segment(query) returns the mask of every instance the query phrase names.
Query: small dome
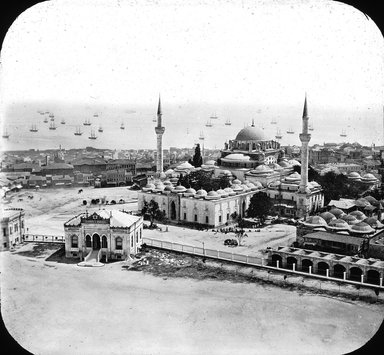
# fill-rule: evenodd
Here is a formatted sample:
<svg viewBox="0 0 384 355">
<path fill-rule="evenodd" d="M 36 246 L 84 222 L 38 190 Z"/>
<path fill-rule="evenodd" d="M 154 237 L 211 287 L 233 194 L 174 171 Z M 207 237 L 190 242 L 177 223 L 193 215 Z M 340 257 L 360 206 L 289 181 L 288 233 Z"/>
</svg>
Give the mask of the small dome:
<svg viewBox="0 0 384 355">
<path fill-rule="evenodd" d="M 228 187 L 223 190 L 228 193 L 229 196 L 233 196 L 236 195 L 236 192 L 233 191 L 232 188 Z"/>
<path fill-rule="evenodd" d="M 207 192 L 203 189 L 199 189 L 201 190 L 198 190 L 194 196 L 196 198 L 201 198 L 207 195 Z"/>
<path fill-rule="evenodd" d="M 353 260 L 351 256 L 344 256 L 346 257 L 342 257 L 340 260 L 340 261 L 345 262 L 352 262 Z"/>
<path fill-rule="evenodd" d="M 253 126 L 248 126 L 239 131 L 239 132 L 236 137 L 235 140 L 240 141 L 248 141 L 252 140 L 259 141 L 266 141 L 264 133 L 261 129 Z"/>
<path fill-rule="evenodd" d="M 349 229 L 349 225 L 348 224 L 345 220 L 341 219 L 335 219 L 333 220 L 332 220 L 328 223 L 328 227 L 331 229 L 340 230 L 347 230 Z"/>
<path fill-rule="evenodd" d="M 301 175 L 297 172 L 295 172 L 286 177 L 286 180 L 301 180 Z"/>
<path fill-rule="evenodd" d="M 368 224 L 364 222 L 359 222 L 351 227 L 351 231 L 353 232 L 364 233 L 370 233 L 374 232 L 374 229 Z"/>
<path fill-rule="evenodd" d="M 252 189 L 246 184 L 241 184 L 240 186 L 242 187 L 244 191 L 249 191 Z"/>
<path fill-rule="evenodd" d="M 345 214 L 341 209 L 337 208 L 333 208 L 330 210 L 328 211 L 335 216 L 337 218 L 338 218 L 343 215 Z"/>
<path fill-rule="evenodd" d="M 360 174 L 356 172 L 350 172 L 348 175 L 348 177 L 357 178 L 361 178 Z"/>
<path fill-rule="evenodd" d="M 370 264 L 368 260 L 366 259 L 362 259 L 364 258 L 360 259 L 355 263 L 357 264 L 364 265 L 368 265 Z"/>
<path fill-rule="evenodd" d="M 192 188 L 189 188 L 184 192 L 194 194 L 196 193 L 196 190 Z"/>
<path fill-rule="evenodd" d="M 354 211 L 348 214 L 354 216 L 357 220 L 362 221 L 368 217 L 362 212 L 357 210 L 355 211 Z"/>
<path fill-rule="evenodd" d="M 232 173 L 228 170 L 223 170 L 220 175 L 222 174 L 223 175 L 230 177 L 232 176 Z"/>
<path fill-rule="evenodd" d="M 219 199 L 221 196 L 215 191 L 209 191 L 207 195 L 206 194 L 205 199 L 209 200 L 214 199 Z"/>
<path fill-rule="evenodd" d="M 303 222 L 302 223 L 302 224 L 310 226 L 327 226 L 327 222 L 320 216 L 310 216 Z"/>
<path fill-rule="evenodd" d="M 164 186 L 168 186 L 172 185 L 171 181 L 169 180 L 165 180 L 163 183 Z"/>
<path fill-rule="evenodd" d="M 348 215 L 350 214 L 342 216 L 339 218 L 345 221 L 350 225 L 353 225 L 359 223 L 359 221 L 352 215 Z"/>
<path fill-rule="evenodd" d="M 331 221 L 336 219 L 335 215 L 331 214 L 333 213 L 328 212 L 324 212 L 319 215 L 328 223 Z"/>
<path fill-rule="evenodd" d="M 235 184 L 234 186 L 233 184 L 232 190 L 236 193 L 242 193 L 244 191 L 243 188 L 241 184 Z"/>
<path fill-rule="evenodd" d="M 291 160 L 287 160 L 289 161 L 287 162 L 293 166 L 301 166 L 301 163 L 298 161 L 294 159 L 289 159 Z"/>
<path fill-rule="evenodd" d="M 370 205 L 370 203 L 364 198 L 360 198 L 355 201 L 355 205 L 358 207 L 365 207 Z"/>
<path fill-rule="evenodd" d="M 217 193 L 222 197 L 228 197 L 228 193 L 222 189 L 218 189 L 220 190 L 217 190 Z"/>
<path fill-rule="evenodd" d="M 186 188 L 184 186 L 180 185 L 179 185 L 174 188 L 174 192 L 178 193 L 185 192 L 186 190 Z"/>
<path fill-rule="evenodd" d="M 272 166 L 273 169 L 276 170 L 282 170 L 283 168 L 283 167 L 276 163 L 273 163 Z"/>
<path fill-rule="evenodd" d="M 176 170 L 190 170 L 194 168 L 191 164 L 186 161 L 187 162 L 184 162 L 181 164 L 177 166 Z"/>
<path fill-rule="evenodd" d="M 253 192 L 253 190 L 257 190 L 257 187 L 251 182 L 247 182 L 246 186 L 247 185 Z"/>
<path fill-rule="evenodd" d="M 259 189 L 263 188 L 263 186 L 261 182 L 260 181 L 256 181 L 255 180 L 254 185 Z"/>
<path fill-rule="evenodd" d="M 160 175 L 160 179 L 166 179 L 166 174 L 163 172 L 161 172 Z"/>
<path fill-rule="evenodd" d="M 175 188 L 171 185 L 166 185 L 163 191 L 172 192 L 174 189 Z"/>
<path fill-rule="evenodd" d="M 168 175 L 172 175 L 174 172 L 174 170 L 173 169 L 169 169 L 165 171 L 165 173 L 168 177 Z"/>
<path fill-rule="evenodd" d="M 241 181 L 239 179 L 235 179 L 232 181 L 233 182 L 231 183 L 236 185 L 237 184 L 241 184 Z"/>
<path fill-rule="evenodd" d="M 374 174 L 368 173 L 364 175 L 363 174 L 362 179 L 367 180 L 375 181 L 379 180 L 373 175 Z"/>
<path fill-rule="evenodd" d="M 242 161 L 249 161 L 250 159 L 250 157 L 246 155 L 239 153 L 232 153 L 234 154 L 230 154 L 220 159 L 225 161 L 225 160 Z"/>
<path fill-rule="evenodd" d="M 274 181 L 273 181 L 270 183 L 269 183 L 268 187 L 271 188 L 277 188 L 281 185 L 280 181 L 276 180 Z"/>
<path fill-rule="evenodd" d="M 372 228 L 379 229 L 383 228 L 384 226 L 381 222 L 376 219 L 378 218 L 373 217 L 369 217 L 363 220 L 363 222 L 364 222 L 371 226 Z"/>
<path fill-rule="evenodd" d="M 274 171 L 266 165 L 265 164 L 261 164 L 254 169 L 249 172 L 253 174 L 272 173 Z"/>
<path fill-rule="evenodd" d="M 370 203 L 370 204 L 374 206 L 378 206 L 379 202 L 377 199 L 372 196 L 365 196 L 364 199 Z"/>
</svg>

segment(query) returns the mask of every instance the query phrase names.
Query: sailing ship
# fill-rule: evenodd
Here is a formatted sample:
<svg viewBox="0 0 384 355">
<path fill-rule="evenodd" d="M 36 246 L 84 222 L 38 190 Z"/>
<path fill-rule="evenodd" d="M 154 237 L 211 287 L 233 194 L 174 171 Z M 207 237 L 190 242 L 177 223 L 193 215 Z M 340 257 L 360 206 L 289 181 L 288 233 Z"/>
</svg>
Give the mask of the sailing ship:
<svg viewBox="0 0 384 355">
<path fill-rule="evenodd" d="M 311 131 L 315 130 L 314 129 L 313 125 L 314 124 L 310 123 L 309 124 L 308 130 Z"/>
<path fill-rule="evenodd" d="M 30 129 L 31 132 L 38 132 L 38 130 L 36 124 L 32 124 L 31 128 Z"/>
<path fill-rule="evenodd" d="M 98 117 L 98 114 L 96 113 L 92 116 L 96 118 Z"/>
<path fill-rule="evenodd" d="M 125 126 L 123 121 L 120 126 L 120 129 L 123 130 L 125 129 Z"/>
<path fill-rule="evenodd" d="M 208 120 L 205 126 L 208 127 L 212 127 L 213 126 L 210 120 Z"/>
<path fill-rule="evenodd" d="M 75 130 L 74 135 L 81 136 L 83 132 L 81 132 L 79 125 L 76 129 L 76 132 Z"/>
<path fill-rule="evenodd" d="M 275 118 L 274 117 L 271 121 L 271 124 L 277 124 L 277 122 Z"/>
<path fill-rule="evenodd" d="M 103 129 L 101 125 L 100 125 L 98 129 L 98 132 L 103 132 Z"/>
<path fill-rule="evenodd" d="M 54 121 L 54 115 L 52 113 L 48 115 L 50 116 L 49 117 L 51 121 Z"/>
<path fill-rule="evenodd" d="M 294 134 L 295 133 L 292 128 L 289 128 L 286 132 L 289 134 Z"/>
<path fill-rule="evenodd" d="M 278 128 L 275 136 L 277 140 L 278 139 L 281 139 L 282 137 L 281 130 Z"/>
<path fill-rule="evenodd" d="M 231 122 L 229 118 L 228 118 L 225 123 L 225 125 L 229 125 L 227 126 L 231 125 Z"/>
<path fill-rule="evenodd" d="M 155 122 L 157 122 L 157 118 L 155 116 L 152 121 Z"/>
<path fill-rule="evenodd" d="M 45 117 L 44 119 L 44 123 L 48 123 L 48 117 Z"/>
<path fill-rule="evenodd" d="M 347 137 L 347 135 L 345 129 L 343 129 L 340 135 L 342 137 Z"/>
<path fill-rule="evenodd" d="M 3 134 L 2 133 L 2 138 L 8 139 L 10 135 L 8 133 L 6 128 Z"/>
<path fill-rule="evenodd" d="M 56 130 L 57 127 L 56 126 L 54 122 L 51 122 L 50 126 L 49 127 L 50 130 Z"/>
<path fill-rule="evenodd" d="M 218 119 L 217 115 L 216 114 L 216 113 L 212 115 L 211 114 L 210 119 Z"/>
<path fill-rule="evenodd" d="M 97 136 L 96 136 L 94 131 L 92 129 L 90 136 L 87 138 L 92 139 L 94 140 L 97 139 Z"/>
<path fill-rule="evenodd" d="M 83 125 L 88 126 L 92 125 L 91 124 L 89 117 L 88 119 L 86 119 L 83 123 Z"/>
<path fill-rule="evenodd" d="M 62 119 L 61 122 L 61 124 L 66 124 L 66 123 L 65 119 Z"/>
</svg>

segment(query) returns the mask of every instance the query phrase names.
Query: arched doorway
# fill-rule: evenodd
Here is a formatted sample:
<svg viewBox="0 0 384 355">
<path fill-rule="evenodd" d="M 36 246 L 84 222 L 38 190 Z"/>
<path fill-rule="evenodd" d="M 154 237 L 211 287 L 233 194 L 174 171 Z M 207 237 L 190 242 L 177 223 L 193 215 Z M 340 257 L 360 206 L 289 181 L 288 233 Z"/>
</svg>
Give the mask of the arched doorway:
<svg viewBox="0 0 384 355">
<path fill-rule="evenodd" d="M 86 235 L 86 247 L 92 247 L 91 235 L 90 237 L 90 235 Z"/>
<path fill-rule="evenodd" d="M 98 250 L 96 249 L 100 249 L 101 246 L 100 241 L 100 237 L 96 232 L 94 235 L 93 233 L 92 240 L 92 248 Z"/>
<path fill-rule="evenodd" d="M 361 276 L 363 273 L 361 269 L 357 267 L 353 267 L 350 269 L 350 273 L 349 278 L 351 280 L 360 282 L 361 280 Z"/>
<path fill-rule="evenodd" d="M 345 267 L 339 264 L 336 264 L 334 267 L 333 277 L 338 278 L 343 278 L 344 272 L 346 271 Z"/>
<path fill-rule="evenodd" d="M 293 257 L 288 257 L 287 259 L 287 263 L 286 268 L 289 269 L 293 269 L 293 264 L 295 264 L 296 269 L 297 267 L 297 259 Z"/>
<path fill-rule="evenodd" d="M 107 238 L 104 234 L 102 237 L 102 248 L 108 248 L 107 239 Z"/>
<path fill-rule="evenodd" d="M 367 275 L 367 283 L 376 284 L 376 285 L 380 285 L 380 273 L 378 271 L 374 270 L 368 270 Z"/>
<path fill-rule="evenodd" d="M 272 256 L 271 262 L 271 266 L 273 266 L 277 267 L 277 260 L 279 263 L 279 267 L 282 267 L 282 257 L 280 255 L 274 254 Z"/>
<path fill-rule="evenodd" d="M 327 263 L 323 262 L 319 262 L 317 265 L 317 272 L 318 274 L 326 276 L 326 270 L 330 269 L 329 268 L 329 265 Z"/>
<path fill-rule="evenodd" d="M 172 201 L 171 204 L 171 219 L 174 219 L 172 220 L 176 219 L 176 206 L 174 201 Z"/>
<path fill-rule="evenodd" d="M 307 259 L 303 259 L 302 262 L 302 271 L 305 272 L 309 272 L 309 267 L 311 267 L 311 272 L 313 272 L 313 263 L 312 261 Z"/>
</svg>

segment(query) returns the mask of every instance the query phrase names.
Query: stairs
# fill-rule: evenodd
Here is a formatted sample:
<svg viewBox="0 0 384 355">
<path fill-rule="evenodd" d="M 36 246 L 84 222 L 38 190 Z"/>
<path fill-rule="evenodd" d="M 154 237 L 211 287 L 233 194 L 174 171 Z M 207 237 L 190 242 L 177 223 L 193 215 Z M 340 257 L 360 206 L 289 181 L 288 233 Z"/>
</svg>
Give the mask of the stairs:
<svg viewBox="0 0 384 355">
<path fill-rule="evenodd" d="M 78 266 L 89 267 L 97 267 L 104 266 L 104 264 L 98 261 L 99 257 L 99 249 L 92 249 L 90 253 L 85 257 L 84 261 L 81 262 L 77 264 Z"/>
</svg>

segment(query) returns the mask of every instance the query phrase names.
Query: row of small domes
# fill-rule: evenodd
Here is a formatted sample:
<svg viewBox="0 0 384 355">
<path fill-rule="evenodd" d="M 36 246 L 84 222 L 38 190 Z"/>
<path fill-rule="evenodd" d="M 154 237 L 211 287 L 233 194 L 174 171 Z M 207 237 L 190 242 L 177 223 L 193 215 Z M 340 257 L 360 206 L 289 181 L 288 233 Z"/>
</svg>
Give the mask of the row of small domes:
<svg viewBox="0 0 384 355">
<path fill-rule="evenodd" d="M 241 180 L 235 179 L 232 183 L 232 187 L 229 187 L 215 191 L 207 191 L 203 189 L 196 190 L 192 188 L 187 188 L 181 185 L 174 187 L 170 182 L 168 183 L 167 181 L 163 183 L 159 181 L 154 184 L 149 182 L 143 189 L 143 191 L 157 192 L 162 193 L 162 192 L 167 193 L 171 192 L 176 193 L 182 193 L 184 196 L 189 197 L 211 199 L 218 199 L 224 197 L 233 196 L 240 193 L 257 190 L 263 187 L 259 182 L 254 183 L 250 182 L 241 183 Z"/>
<path fill-rule="evenodd" d="M 343 213 L 341 210 L 335 208 L 328 212 L 324 212 L 319 215 L 311 216 L 306 219 L 302 224 L 313 227 L 325 227 L 334 230 L 343 230 L 360 233 L 373 233 L 375 229 L 379 229 L 384 227 L 384 225 L 374 217 L 367 217 L 363 212 L 359 211 L 354 211 L 348 214 Z M 339 216 L 337 218 L 335 214 Z"/>
<path fill-rule="evenodd" d="M 349 179 L 354 180 L 373 181 L 371 182 L 378 181 L 378 180 L 373 174 L 369 173 L 367 173 L 363 175 L 361 175 L 357 172 L 350 172 L 347 176 Z"/>
</svg>

